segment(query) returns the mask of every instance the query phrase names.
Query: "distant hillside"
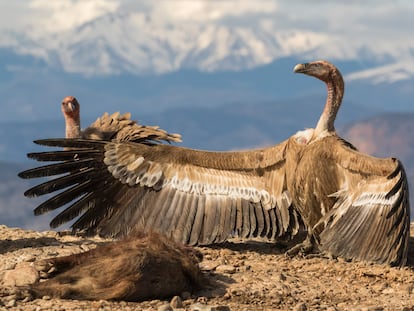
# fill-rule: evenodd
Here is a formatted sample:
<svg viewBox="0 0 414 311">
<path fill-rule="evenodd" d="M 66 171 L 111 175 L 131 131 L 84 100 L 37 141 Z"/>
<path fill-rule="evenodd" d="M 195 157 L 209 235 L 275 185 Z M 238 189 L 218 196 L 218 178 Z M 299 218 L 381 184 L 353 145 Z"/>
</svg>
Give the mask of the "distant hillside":
<svg viewBox="0 0 414 311">
<path fill-rule="evenodd" d="M 381 157 L 397 157 L 403 162 L 409 175 L 414 175 L 414 113 L 389 113 L 353 123 L 345 127 L 343 131 L 343 136 L 350 141 L 361 151 L 373 155 Z"/>
<path fill-rule="evenodd" d="M 250 104 L 236 104 L 223 107 L 211 108 L 176 109 L 157 115 L 138 115 L 140 122 L 147 124 L 159 124 L 169 131 L 182 133 L 184 141 L 181 145 L 205 149 L 224 150 L 252 148 L 277 143 L 287 138 L 297 131 L 306 127 L 313 127 L 322 108 L 317 103 L 324 99 L 310 100 L 306 109 L 300 110 L 302 99 L 297 102 Z M 54 213 L 38 217 L 33 217 L 33 208 L 45 198 L 28 199 L 23 196 L 24 191 L 40 180 L 30 181 L 19 179 L 16 173 L 39 164 L 33 161 L 28 162 L 25 158 L 25 153 L 44 149 L 31 143 L 34 138 L 58 137 L 63 135 L 62 121 L 18 124 L 18 131 L 12 130 L 17 126 L 10 123 L 0 125 L 0 139 L 4 144 L 0 154 L 9 161 L 0 161 L 0 223 L 26 228 L 47 229 L 49 221 Z M 390 114 L 373 117 L 350 123 L 355 117 L 352 103 L 344 107 L 338 121 L 338 132 L 363 152 L 373 155 L 383 157 L 393 156 L 403 160 L 409 178 L 410 186 L 414 183 L 414 114 Z M 359 111 L 359 118 L 369 115 L 369 111 Z M 411 191 L 411 202 L 414 202 L 414 191 Z M 18 162 L 27 161 L 22 164 L 14 163 Z"/>
<path fill-rule="evenodd" d="M 343 129 L 343 137 L 350 141 L 361 151 L 379 157 L 396 157 L 402 161 L 406 170 L 409 179 L 411 208 L 414 212 L 414 190 L 412 190 L 414 186 L 414 113 L 390 113 L 381 115 L 351 124 L 347 126 Z"/>
</svg>

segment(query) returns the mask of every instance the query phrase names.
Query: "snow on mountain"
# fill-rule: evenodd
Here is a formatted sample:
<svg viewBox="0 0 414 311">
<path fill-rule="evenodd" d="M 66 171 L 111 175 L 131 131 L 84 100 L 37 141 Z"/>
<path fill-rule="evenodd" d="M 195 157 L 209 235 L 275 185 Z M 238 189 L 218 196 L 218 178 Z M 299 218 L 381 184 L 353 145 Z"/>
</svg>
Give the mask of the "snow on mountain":
<svg viewBox="0 0 414 311">
<path fill-rule="evenodd" d="M 213 23 L 198 23 L 188 22 L 176 24 L 154 20 L 147 14 L 139 12 L 119 13 L 106 15 L 68 31 L 50 34 L 35 41 L 30 39 L 9 41 L 8 43 L 20 54 L 30 54 L 44 59 L 49 65 L 63 68 L 66 72 L 79 73 L 87 75 L 117 74 L 125 72 L 137 74 L 154 73 L 164 73 L 186 68 L 196 69 L 208 72 L 220 70 L 242 70 L 252 68 L 272 62 L 274 59 L 306 52 L 316 48 L 328 40 L 327 36 L 312 32 L 294 30 L 282 32 L 278 32 L 264 24 L 260 24 L 255 27 L 221 25 Z"/>
<path fill-rule="evenodd" d="M 370 80 L 373 84 L 388 83 L 394 83 L 400 81 L 407 80 L 414 77 L 414 57 L 398 61 L 394 63 L 376 67 L 352 73 L 346 76 L 347 81 Z"/>
<path fill-rule="evenodd" d="M 323 58 L 333 60 L 353 60 L 357 59 L 375 61 L 380 68 L 370 68 L 366 71 L 350 75 L 351 79 L 360 79 L 390 70 L 394 73 L 385 80 L 405 79 L 413 76 L 412 70 L 394 72 L 402 56 L 413 62 L 414 41 L 404 40 L 404 29 L 394 34 L 388 29 L 387 19 L 403 23 L 405 15 L 401 15 L 405 7 L 394 7 L 380 3 L 364 13 L 364 18 L 360 17 L 362 7 L 356 7 L 355 3 L 345 5 L 327 4 L 325 15 L 321 15 L 321 4 L 309 5 L 301 1 L 301 7 L 313 14 L 298 15 L 296 8 L 298 4 L 288 6 L 283 2 L 268 0 L 253 4 L 249 1 L 238 1 L 212 2 L 199 0 L 189 1 L 160 1 L 155 5 L 152 1 L 65 0 L 57 3 L 43 0 L 32 0 L 28 9 L 39 15 L 36 22 L 28 20 L 26 27 L 10 28 L 0 27 L 0 47 L 12 48 L 16 53 L 34 56 L 43 60 L 52 68 L 58 68 L 71 73 L 78 73 L 88 76 L 128 73 L 137 74 L 161 74 L 184 69 L 195 69 L 206 72 L 223 71 L 240 71 L 264 65 L 287 56 L 308 59 Z M 380 35 L 384 29 L 388 30 L 386 40 Z M 374 28 L 366 27 L 370 21 Z"/>
</svg>

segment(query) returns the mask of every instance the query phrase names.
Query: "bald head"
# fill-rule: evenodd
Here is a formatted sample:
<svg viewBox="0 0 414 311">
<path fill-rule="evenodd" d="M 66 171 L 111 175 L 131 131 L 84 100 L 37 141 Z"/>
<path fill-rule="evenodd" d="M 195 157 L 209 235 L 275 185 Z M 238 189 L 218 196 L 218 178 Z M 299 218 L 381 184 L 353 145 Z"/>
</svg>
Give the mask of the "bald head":
<svg viewBox="0 0 414 311">
<path fill-rule="evenodd" d="M 325 82 L 329 82 L 334 75 L 338 80 L 338 76 L 342 78 L 342 77 L 338 69 L 334 65 L 327 61 L 323 60 L 320 60 L 308 63 L 298 64 L 294 67 L 294 73 L 300 73 L 315 77 Z"/>
<path fill-rule="evenodd" d="M 66 96 L 62 101 L 61 106 L 62 112 L 64 115 L 65 116 L 73 116 L 71 117 L 78 115 L 79 117 L 80 110 L 80 106 L 76 98 L 72 96 Z"/>
<path fill-rule="evenodd" d="M 80 129 L 80 106 L 76 98 L 72 96 L 67 96 L 62 100 L 61 107 L 62 112 L 65 119 L 66 127 L 66 138 L 79 138 L 81 134 Z"/>
</svg>

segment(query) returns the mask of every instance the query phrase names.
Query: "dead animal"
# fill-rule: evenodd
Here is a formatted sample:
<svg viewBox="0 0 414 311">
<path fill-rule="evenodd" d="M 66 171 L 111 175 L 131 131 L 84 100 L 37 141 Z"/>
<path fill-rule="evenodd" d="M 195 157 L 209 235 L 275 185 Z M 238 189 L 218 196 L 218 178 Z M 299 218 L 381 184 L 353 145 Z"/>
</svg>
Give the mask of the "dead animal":
<svg viewBox="0 0 414 311">
<path fill-rule="evenodd" d="M 174 242 L 162 235 L 155 233 L 146 234 L 138 233 L 131 236 L 126 239 L 114 242 L 108 244 L 83 253 L 60 257 L 47 259 L 36 264 L 51 271 L 51 278 L 43 282 L 36 283 L 29 286 L 28 291 L 33 298 L 40 298 L 44 296 L 49 296 L 55 298 L 85 300 L 114 300 L 137 301 L 168 298 L 186 291 L 191 292 L 199 287 L 201 283 L 201 273 L 198 264 L 202 257 L 201 253 L 191 247 L 184 246 Z"/>
</svg>

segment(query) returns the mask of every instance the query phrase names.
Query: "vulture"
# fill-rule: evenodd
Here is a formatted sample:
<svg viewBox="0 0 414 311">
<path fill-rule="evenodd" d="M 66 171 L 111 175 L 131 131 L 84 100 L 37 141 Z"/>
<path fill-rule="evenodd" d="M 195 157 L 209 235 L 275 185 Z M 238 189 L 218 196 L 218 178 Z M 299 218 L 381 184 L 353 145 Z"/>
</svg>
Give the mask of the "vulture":
<svg viewBox="0 0 414 311">
<path fill-rule="evenodd" d="M 72 96 L 66 96 L 62 101 L 61 108 L 65 121 L 65 138 L 79 138 L 103 140 L 131 141 L 138 142 L 152 141 L 181 142 L 181 135 L 168 133 L 157 126 L 147 126 L 138 124 L 137 122 L 130 119 L 131 115 L 128 113 L 122 115 L 118 112 L 111 115 L 105 113 L 94 122 L 90 126 L 83 130 L 81 130 L 80 118 L 80 105 L 77 99 Z"/>
<path fill-rule="evenodd" d="M 289 254 L 315 249 L 335 257 L 400 266 L 405 264 L 407 258 L 409 231 L 409 210 L 407 178 L 400 160 L 392 158 L 383 159 L 360 153 L 350 144 L 336 134 L 334 123 L 344 92 L 344 81 L 338 69 L 326 60 L 295 65 L 294 72 L 312 76 L 326 83 L 328 93 L 325 107 L 315 128 L 300 131 L 281 143 L 265 148 L 244 151 L 220 152 L 198 150 L 162 143 L 162 139 L 137 135 L 120 135 L 116 132 L 109 138 L 68 138 L 36 140 L 37 144 L 68 149 L 45 152 L 29 153 L 27 157 L 42 161 L 50 161 L 54 163 L 20 172 L 21 178 L 56 177 L 26 191 L 25 196 L 32 197 L 62 190 L 36 208 L 35 215 L 63 207 L 63 211 L 52 220 L 51 226 L 55 227 L 77 218 L 71 225 L 74 231 L 118 238 L 128 235 L 131 230 L 158 231 L 179 242 L 190 245 L 204 245 L 222 242 L 236 236 L 246 239 L 260 237 L 272 241 L 292 239 L 305 229 L 308 238 L 289 250 Z"/>
</svg>

